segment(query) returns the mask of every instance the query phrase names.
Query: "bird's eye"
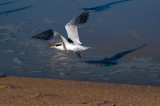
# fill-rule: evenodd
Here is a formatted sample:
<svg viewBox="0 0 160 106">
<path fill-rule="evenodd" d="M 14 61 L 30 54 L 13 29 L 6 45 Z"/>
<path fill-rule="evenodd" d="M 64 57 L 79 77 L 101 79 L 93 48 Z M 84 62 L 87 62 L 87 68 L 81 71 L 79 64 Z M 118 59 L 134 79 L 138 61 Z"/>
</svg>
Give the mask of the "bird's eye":
<svg viewBox="0 0 160 106">
<path fill-rule="evenodd" d="M 61 46 L 63 44 L 56 44 L 56 46 Z"/>
</svg>

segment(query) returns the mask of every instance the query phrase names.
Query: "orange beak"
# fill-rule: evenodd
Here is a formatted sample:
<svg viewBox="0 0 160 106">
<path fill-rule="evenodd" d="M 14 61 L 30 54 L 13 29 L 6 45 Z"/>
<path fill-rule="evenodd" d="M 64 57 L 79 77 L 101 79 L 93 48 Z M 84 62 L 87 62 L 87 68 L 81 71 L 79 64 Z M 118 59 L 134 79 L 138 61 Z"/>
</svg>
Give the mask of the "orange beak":
<svg viewBox="0 0 160 106">
<path fill-rule="evenodd" d="M 56 48 L 56 46 L 52 46 L 49 48 Z"/>
</svg>

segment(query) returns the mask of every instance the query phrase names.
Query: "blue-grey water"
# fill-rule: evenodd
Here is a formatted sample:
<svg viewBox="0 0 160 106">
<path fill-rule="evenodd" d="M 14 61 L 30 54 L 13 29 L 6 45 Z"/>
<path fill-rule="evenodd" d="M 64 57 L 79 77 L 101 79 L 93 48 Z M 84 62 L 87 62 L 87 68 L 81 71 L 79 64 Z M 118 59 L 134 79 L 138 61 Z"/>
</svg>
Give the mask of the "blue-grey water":
<svg viewBox="0 0 160 106">
<path fill-rule="evenodd" d="M 64 79 L 71 80 L 88 81 L 135 84 L 148 85 L 156 85 L 160 86 L 160 16 L 159 12 L 160 8 L 160 0 L 1 0 L 0 3 L 0 75 L 6 74 L 12 76 L 35 77 L 43 78 Z M 31 39 L 31 37 L 39 33 L 48 29 L 53 29 L 63 35 L 67 38 L 67 34 L 64 25 L 73 18 L 79 15 L 86 10 L 90 12 L 90 17 L 87 23 L 82 26 L 79 30 L 80 39 L 84 46 L 88 46 L 92 48 L 82 52 L 81 53 L 82 59 L 72 52 L 65 52 L 50 48 L 50 42 Z M 57 40 L 53 41 L 53 44 L 58 41 Z"/>
</svg>

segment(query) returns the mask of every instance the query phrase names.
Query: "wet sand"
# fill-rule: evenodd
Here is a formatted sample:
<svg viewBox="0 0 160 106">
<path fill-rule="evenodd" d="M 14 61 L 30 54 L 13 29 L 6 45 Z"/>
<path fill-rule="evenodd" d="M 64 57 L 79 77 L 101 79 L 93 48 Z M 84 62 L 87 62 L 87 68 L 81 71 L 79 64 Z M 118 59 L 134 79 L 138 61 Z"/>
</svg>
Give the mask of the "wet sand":
<svg viewBox="0 0 160 106">
<path fill-rule="evenodd" d="M 17 106 L 28 105 L 43 105 L 47 106 L 51 105 L 62 106 L 131 106 L 129 105 L 136 106 L 160 106 L 160 87 L 156 86 L 131 85 L 123 84 L 104 83 L 90 82 L 77 81 L 61 80 L 52 79 L 30 78 L 15 77 L 7 76 L 3 76 L 5 77 L 0 77 L 0 105 L 4 106 L 11 105 Z"/>
</svg>

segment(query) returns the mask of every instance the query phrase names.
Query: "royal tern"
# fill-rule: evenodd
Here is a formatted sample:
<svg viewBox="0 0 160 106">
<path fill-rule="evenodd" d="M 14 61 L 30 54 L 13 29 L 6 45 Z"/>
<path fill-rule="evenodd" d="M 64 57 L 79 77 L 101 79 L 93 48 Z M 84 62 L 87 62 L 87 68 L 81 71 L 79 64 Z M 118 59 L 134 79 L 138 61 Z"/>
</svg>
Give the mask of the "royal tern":
<svg viewBox="0 0 160 106">
<path fill-rule="evenodd" d="M 65 51 L 74 51 L 81 59 L 80 51 L 82 51 L 88 49 L 89 47 L 82 46 L 81 44 L 82 44 L 79 39 L 78 33 L 78 29 L 82 24 L 86 23 L 89 17 L 89 13 L 90 12 L 86 11 L 84 12 L 80 15 L 77 17 L 73 19 L 65 25 L 66 30 L 68 35 L 68 39 L 66 39 L 61 35 L 57 32 L 53 30 L 50 29 L 40 33 L 40 34 L 33 36 L 32 38 L 44 40 L 50 40 L 56 37 L 57 36 L 59 36 L 60 37 L 62 42 L 59 43 L 54 46 L 49 47 L 51 48 L 55 48 L 63 51 L 67 50 Z"/>
</svg>

